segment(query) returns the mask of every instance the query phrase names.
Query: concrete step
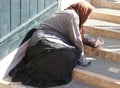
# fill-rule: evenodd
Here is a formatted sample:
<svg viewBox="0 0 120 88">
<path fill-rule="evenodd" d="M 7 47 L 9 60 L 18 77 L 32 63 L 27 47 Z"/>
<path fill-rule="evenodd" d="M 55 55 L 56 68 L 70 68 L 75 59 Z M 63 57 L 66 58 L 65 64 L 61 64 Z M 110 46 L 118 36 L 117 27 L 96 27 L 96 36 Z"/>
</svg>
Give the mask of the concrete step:
<svg viewBox="0 0 120 88">
<path fill-rule="evenodd" d="M 115 39 L 104 37 L 102 37 L 104 41 L 104 44 L 100 46 L 102 47 L 96 48 L 92 48 L 88 46 L 84 46 L 85 50 L 85 53 L 89 55 L 103 58 L 112 60 L 118 62 L 120 62 L 120 39 Z M 88 34 L 84 36 L 89 37 L 93 39 L 97 40 L 97 38 L 101 36 L 98 35 L 94 35 Z"/>
<path fill-rule="evenodd" d="M 98 58 L 87 57 L 87 59 L 92 61 L 92 64 L 89 66 L 85 68 L 83 67 L 78 66 L 74 69 L 73 74 L 73 78 L 72 82 L 66 85 L 54 87 L 50 87 L 53 88 L 120 88 L 120 82 L 119 78 L 120 74 L 120 64 L 118 62 L 114 62 L 109 60 Z M 11 78 L 9 77 L 5 79 L 3 80 L 5 81 L 1 81 L 0 88 L 35 88 L 33 87 L 22 85 L 20 84 L 22 83 L 11 83 Z M 81 81 L 79 82 L 76 81 Z M 84 84 L 85 83 L 87 84 Z"/>
<path fill-rule="evenodd" d="M 91 4 L 95 6 L 96 7 L 102 7 L 114 9 L 119 9 L 120 11 L 120 0 L 91 0 Z"/>
<path fill-rule="evenodd" d="M 94 87 L 89 85 L 82 82 L 78 82 L 77 80 L 72 80 L 69 84 L 61 86 L 53 87 L 49 87 L 52 88 L 96 88 L 98 87 Z"/>
<path fill-rule="evenodd" d="M 102 36 L 113 38 L 120 39 L 120 24 L 113 23 L 111 22 L 103 21 L 92 19 L 88 19 L 84 26 L 85 26 L 85 32 L 95 34 Z"/>
<path fill-rule="evenodd" d="M 82 82 L 79 82 L 73 79 L 70 83 L 65 85 L 53 87 L 45 87 L 48 88 L 96 88 L 96 87 L 86 84 Z M 19 82 L 14 83 L 10 82 L 11 78 L 9 77 L 7 78 L 0 84 L 0 88 L 36 88 L 38 87 L 34 87 L 23 85 Z"/>
<path fill-rule="evenodd" d="M 120 88 L 120 64 L 118 62 L 114 62 L 110 60 L 106 60 L 101 58 L 88 57 L 86 58 L 92 61 L 93 61 L 88 67 L 84 67 L 78 66 L 74 69 L 73 74 L 73 78 L 78 81 L 81 81 L 90 85 L 95 86 L 98 88 Z"/>
<path fill-rule="evenodd" d="M 0 83 L 0 88 L 11 88 L 7 86 L 9 85 L 1 84 Z"/>
<path fill-rule="evenodd" d="M 110 22 L 119 23 L 120 25 L 120 10 L 111 9 L 105 8 L 96 8 L 92 11 L 94 12 L 90 15 L 90 18 L 95 19 L 102 20 Z"/>
</svg>

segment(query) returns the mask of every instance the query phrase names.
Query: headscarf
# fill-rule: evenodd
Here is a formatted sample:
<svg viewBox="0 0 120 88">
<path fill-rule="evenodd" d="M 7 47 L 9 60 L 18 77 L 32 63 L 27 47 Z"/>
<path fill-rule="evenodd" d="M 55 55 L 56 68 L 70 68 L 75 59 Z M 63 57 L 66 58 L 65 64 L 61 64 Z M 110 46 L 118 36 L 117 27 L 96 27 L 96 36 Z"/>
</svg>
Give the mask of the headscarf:
<svg viewBox="0 0 120 88">
<path fill-rule="evenodd" d="M 67 8 L 64 10 L 71 9 L 72 9 L 76 11 L 76 12 L 79 16 L 80 22 L 80 26 L 83 25 L 86 21 L 88 17 L 92 11 L 94 7 L 86 1 L 83 0 L 79 2 L 71 5 Z"/>
</svg>

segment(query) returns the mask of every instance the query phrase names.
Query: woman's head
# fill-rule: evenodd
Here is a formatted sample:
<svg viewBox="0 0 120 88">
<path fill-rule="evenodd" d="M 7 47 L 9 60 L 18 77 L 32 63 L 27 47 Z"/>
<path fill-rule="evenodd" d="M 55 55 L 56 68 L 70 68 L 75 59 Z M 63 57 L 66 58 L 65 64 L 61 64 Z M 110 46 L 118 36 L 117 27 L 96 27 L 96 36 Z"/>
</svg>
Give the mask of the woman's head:
<svg viewBox="0 0 120 88">
<path fill-rule="evenodd" d="M 79 2 L 71 5 L 66 9 L 72 9 L 76 11 L 80 18 L 80 25 L 84 24 L 88 17 L 92 11 L 94 7 L 90 4 L 87 2 L 83 0 Z"/>
</svg>

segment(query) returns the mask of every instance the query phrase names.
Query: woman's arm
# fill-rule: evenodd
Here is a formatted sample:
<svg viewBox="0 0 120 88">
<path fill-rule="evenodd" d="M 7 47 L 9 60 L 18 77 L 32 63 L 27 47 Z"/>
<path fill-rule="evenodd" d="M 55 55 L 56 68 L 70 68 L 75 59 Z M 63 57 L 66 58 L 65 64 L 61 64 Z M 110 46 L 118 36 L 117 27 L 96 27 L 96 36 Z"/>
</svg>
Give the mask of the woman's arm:
<svg viewBox="0 0 120 88">
<path fill-rule="evenodd" d="M 99 48 L 102 43 L 104 43 L 104 40 L 102 38 L 98 38 L 97 40 L 90 38 L 84 37 L 84 28 L 85 27 L 81 26 L 81 30 L 82 40 L 84 44 L 93 48 Z"/>
<path fill-rule="evenodd" d="M 82 50 L 83 46 L 82 40 L 79 28 L 79 17 L 74 11 L 72 16 L 71 14 L 71 19 L 68 25 L 68 34 L 71 41 L 78 49 L 82 51 L 83 49 Z"/>
<path fill-rule="evenodd" d="M 74 44 L 81 52 L 81 54 L 79 59 L 78 64 L 82 66 L 87 66 L 92 62 L 87 61 L 84 53 L 84 49 L 83 45 L 82 38 L 80 31 L 79 24 L 79 17 L 75 15 L 74 15 L 71 20 L 69 26 L 69 31 L 68 29 L 69 33 L 68 32 L 70 39 Z"/>
<path fill-rule="evenodd" d="M 88 38 L 85 38 L 84 36 L 83 42 L 84 44 L 93 48 L 96 48 L 95 44 L 96 42 L 96 40 Z"/>
</svg>

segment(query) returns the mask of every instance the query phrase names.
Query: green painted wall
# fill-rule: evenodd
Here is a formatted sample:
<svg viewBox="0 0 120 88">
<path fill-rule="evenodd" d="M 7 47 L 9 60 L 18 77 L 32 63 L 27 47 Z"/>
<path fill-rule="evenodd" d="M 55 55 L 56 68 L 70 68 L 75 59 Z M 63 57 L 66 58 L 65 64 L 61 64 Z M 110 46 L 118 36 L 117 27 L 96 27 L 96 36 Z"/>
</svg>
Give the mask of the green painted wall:
<svg viewBox="0 0 120 88">
<path fill-rule="evenodd" d="M 18 47 L 21 41 L 29 30 L 34 27 L 38 26 L 43 20 L 55 12 L 58 8 L 58 4 L 57 0 L 0 0 L 0 59 L 2 59 L 4 57 L 17 47 Z"/>
</svg>

